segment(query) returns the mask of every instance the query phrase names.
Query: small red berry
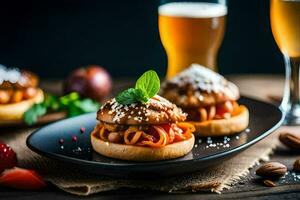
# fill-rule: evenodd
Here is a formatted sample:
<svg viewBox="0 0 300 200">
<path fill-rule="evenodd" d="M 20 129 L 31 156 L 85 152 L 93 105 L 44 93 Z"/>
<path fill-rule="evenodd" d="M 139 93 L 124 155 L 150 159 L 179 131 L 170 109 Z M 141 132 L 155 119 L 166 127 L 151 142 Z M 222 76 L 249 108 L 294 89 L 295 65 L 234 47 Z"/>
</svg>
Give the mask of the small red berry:
<svg viewBox="0 0 300 200">
<path fill-rule="evenodd" d="M 83 133 L 87 130 L 83 127 L 81 127 L 80 130 L 81 133 Z"/>
<path fill-rule="evenodd" d="M 62 144 L 60 145 L 64 144 L 64 140 L 63 139 L 59 139 L 59 144 Z"/>
<path fill-rule="evenodd" d="M 72 136 L 72 141 L 77 141 L 77 136 Z"/>
<path fill-rule="evenodd" d="M 0 173 L 1 173 L 6 169 L 14 167 L 17 163 L 17 159 L 16 154 L 10 146 L 6 144 L 2 143 L 0 143 Z"/>
</svg>

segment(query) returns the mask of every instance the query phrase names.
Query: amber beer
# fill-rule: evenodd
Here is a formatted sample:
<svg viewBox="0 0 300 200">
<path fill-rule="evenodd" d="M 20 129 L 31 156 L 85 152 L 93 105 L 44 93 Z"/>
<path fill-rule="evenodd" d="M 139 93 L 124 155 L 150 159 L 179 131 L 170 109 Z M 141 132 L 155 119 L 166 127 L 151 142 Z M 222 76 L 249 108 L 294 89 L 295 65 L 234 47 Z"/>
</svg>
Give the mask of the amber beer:
<svg viewBox="0 0 300 200">
<path fill-rule="evenodd" d="M 175 3 L 169 3 L 161 5 L 158 10 L 159 14 L 159 30 L 162 43 L 166 51 L 168 59 L 168 65 L 167 78 L 170 78 L 193 63 L 197 63 L 208 67 L 216 71 L 216 59 L 217 53 L 223 39 L 225 26 L 225 17 L 227 13 L 227 8 L 225 5 L 214 3 L 192 2 L 177 2 Z"/>
<path fill-rule="evenodd" d="M 282 53 L 287 55 L 293 58 L 300 58 L 300 0 L 271 0 L 271 4 L 270 13 L 272 32 L 277 43 Z"/>
</svg>

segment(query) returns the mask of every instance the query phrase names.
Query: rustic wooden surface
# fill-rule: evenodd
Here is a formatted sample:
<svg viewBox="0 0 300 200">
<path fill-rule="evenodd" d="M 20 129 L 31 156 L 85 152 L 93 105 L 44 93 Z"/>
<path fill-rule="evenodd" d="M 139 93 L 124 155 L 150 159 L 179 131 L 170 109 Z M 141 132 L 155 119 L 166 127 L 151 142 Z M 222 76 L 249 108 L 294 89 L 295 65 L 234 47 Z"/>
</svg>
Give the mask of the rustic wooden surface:
<svg viewBox="0 0 300 200">
<path fill-rule="evenodd" d="M 252 168 L 248 176 L 244 177 L 241 181 L 229 190 L 225 190 L 222 194 L 206 193 L 173 194 L 169 194 L 150 191 L 146 191 L 129 189 L 123 189 L 115 191 L 106 192 L 88 197 L 79 197 L 67 194 L 52 186 L 42 191 L 19 191 L 0 187 L 0 199 L 10 200 L 15 199 L 29 200 L 33 199 L 56 200 L 65 199 L 63 200 L 80 199 L 139 199 L 150 199 L 154 198 L 159 199 L 242 199 L 271 199 L 275 200 L 284 199 L 300 199 L 300 178 L 296 179 L 290 174 L 278 182 L 276 187 L 267 187 L 262 185 L 260 180 L 253 174 L 256 168 Z M 283 80 L 281 76 L 267 75 L 236 75 L 227 77 L 238 85 L 243 95 L 253 97 L 267 101 L 271 101 L 270 96 L 281 96 L 283 89 Z M 270 160 L 279 161 L 287 165 L 290 170 L 295 159 L 300 158 L 300 154 L 292 153 L 283 147 L 279 147 L 271 158 Z M 61 86 L 57 81 L 56 84 L 45 82 L 42 86 L 53 92 L 57 92 Z M 129 82 L 122 80 L 116 80 L 113 93 L 128 86 Z M 291 127 L 291 130 L 295 131 L 300 130 L 300 127 Z"/>
</svg>

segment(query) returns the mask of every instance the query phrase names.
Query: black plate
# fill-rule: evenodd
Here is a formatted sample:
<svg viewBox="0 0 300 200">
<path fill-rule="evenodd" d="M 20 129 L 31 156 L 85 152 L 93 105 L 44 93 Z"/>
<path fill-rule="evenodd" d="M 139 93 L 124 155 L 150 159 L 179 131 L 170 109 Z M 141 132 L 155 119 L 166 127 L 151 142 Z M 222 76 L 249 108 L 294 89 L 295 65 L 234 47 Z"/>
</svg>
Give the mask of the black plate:
<svg viewBox="0 0 300 200">
<path fill-rule="evenodd" d="M 93 152 L 90 142 L 90 133 L 93 129 L 96 123 L 96 113 L 87 114 L 53 123 L 40 129 L 29 136 L 27 140 L 28 147 L 39 154 L 68 163 L 88 172 L 92 172 L 97 174 L 118 177 L 126 177 L 135 178 L 165 176 L 175 175 L 185 173 L 193 172 L 218 163 L 223 160 L 227 159 L 240 152 L 267 136 L 279 127 L 283 120 L 282 113 L 276 106 L 249 98 L 243 97 L 238 102 L 247 106 L 250 112 L 250 121 L 248 129 L 236 135 L 229 137 L 211 138 L 196 138 L 196 142 L 192 152 L 185 156 L 180 158 L 166 161 L 146 162 L 131 162 L 118 160 L 105 157 Z M 80 132 L 80 127 L 85 127 L 85 133 Z M 64 139 L 64 144 L 60 146 L 59 139 Z M 77 136 L 77 141 L 72 141 L 72 136 Z"/>
</svg>

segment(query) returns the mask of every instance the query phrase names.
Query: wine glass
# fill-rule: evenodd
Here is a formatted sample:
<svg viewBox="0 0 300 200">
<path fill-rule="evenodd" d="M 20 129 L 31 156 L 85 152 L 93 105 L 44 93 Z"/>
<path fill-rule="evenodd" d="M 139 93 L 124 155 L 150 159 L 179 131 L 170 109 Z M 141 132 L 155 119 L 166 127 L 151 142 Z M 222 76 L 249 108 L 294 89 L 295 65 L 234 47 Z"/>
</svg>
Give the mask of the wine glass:
<svg viewBox="0 0 300 200">
<path fill-rule="evenodd" d="M 280 106 L 285 116 L 285 125 L 300 125 L 300 97 L 299 78 L 300 56 L 300 0 L 270 0 L 270 16 L 272 32 L 276 42 L 282 53 L 284 58 L 285 66 L 285 86 L 283 98 L 282 102 Z"/>
</svg>

